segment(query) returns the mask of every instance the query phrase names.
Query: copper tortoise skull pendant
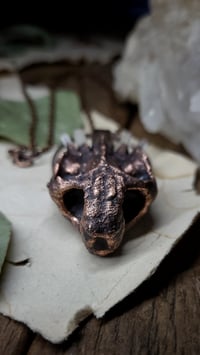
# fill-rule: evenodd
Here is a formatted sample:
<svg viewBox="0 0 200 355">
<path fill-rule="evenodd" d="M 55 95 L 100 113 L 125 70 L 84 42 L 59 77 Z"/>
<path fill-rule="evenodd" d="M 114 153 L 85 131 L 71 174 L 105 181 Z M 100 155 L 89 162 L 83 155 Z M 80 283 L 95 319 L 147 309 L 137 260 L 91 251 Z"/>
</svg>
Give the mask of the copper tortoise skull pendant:
<svg viewBox="0 0 200 355">
<path fill-rule="evenodd" d="M 148 158 L 140 146 L 132 147 L 132 151 L 126 144 L 122 143 L 115 149 L 114 136 L 110 131 L 96 130 L 91 137 L 91 144 L 83 143 L 79 145 L 71 141 L 59 148 L 54 157 L 53 162 L 53 175 L 48 185 L 49 191 L 52 198 L 64 216 L 68 219 L 77 227 L 81 234 L 84 242 L 87 248 L 91 253 L 102 256 L 112 253 L 119 247 L 122 241 L 125 231 L 136 223 L 147 211 L 150 205 L 156 196 L 157 192 L 157 188 L 156 181 L 152 173 L 152 169 Z"/>
</svg>

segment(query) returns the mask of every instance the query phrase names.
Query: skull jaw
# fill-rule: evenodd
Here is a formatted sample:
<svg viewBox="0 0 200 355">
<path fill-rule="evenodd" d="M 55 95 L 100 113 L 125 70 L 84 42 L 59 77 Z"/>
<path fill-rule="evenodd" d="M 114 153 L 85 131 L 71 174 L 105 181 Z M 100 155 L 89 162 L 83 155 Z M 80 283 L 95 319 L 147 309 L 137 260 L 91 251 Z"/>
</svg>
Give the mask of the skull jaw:
<svg viewBox="0 0 200 355">
<path fill-rule="evenodd" d="M 125 229 L 125 225 L 124 220 L 119 229 L 119 230 L 113 233 L 105 234 L 94 233 L 90 234 L 87 232 L 82 228 L 81 227 L 81 232 L 83 240 L 84 243 L 88 251 L 92 254 L 100 256 L 105 256 L 114 253 L 119 247 L 122 242 L 124 235 Z"/>
<path fill-rule="evenodd" d="M 86 241 L 84 238 L 84 243 L 88 251 L 92 254 L 100 256 L 106 256 L 115 252 L 119 247 L 122 241 L 123 237 L 123 234 L 120 238 L 113 243 L 109 243 L 110 236 L 106 236 L 96 237 L 91 241 L 93 242 Z"/>
</svg>

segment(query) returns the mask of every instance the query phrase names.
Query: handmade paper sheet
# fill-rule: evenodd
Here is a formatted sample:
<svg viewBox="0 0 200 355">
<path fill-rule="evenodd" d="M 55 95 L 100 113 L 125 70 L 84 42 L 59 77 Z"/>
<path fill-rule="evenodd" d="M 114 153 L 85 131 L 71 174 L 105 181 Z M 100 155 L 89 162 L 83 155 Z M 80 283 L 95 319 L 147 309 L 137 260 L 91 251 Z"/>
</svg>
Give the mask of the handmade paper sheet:
<svg viewBox="0 0 200 355">
<path fill-rule="evenodd" d="M 125 237 L 123 245 L 116 254 L 105 258 L 90 254 L 86 249 L 79 234 L 74 228 L 61 214 L 49 196 L 47 184 L 51 176 L 51 160 L 55 149 L 37 159 L 34 166 L 26 169 L 21 169 L 13 164 L 7 153 L 11 145 L 0 143 L 0 152 L 1 175 L 0 184 L 0 208 L 12 223 L 13 232 L 6 264 L 0 280 L 0 313 L 27 324 L 30 328 L 52 342 L 57 343 L 66 339 L 86 316 L 92 313 L 98 318 L 103 316 L 108 310 L 138 287 L 141 283 L 152 275 L 160 263 L 189 227 L 200 209 L 200 198 L 192 188 L 193 178 L 196 164 L 180 155 L 160 150 L 149 145 L 144 148 L 151 159 L 158 184 L 158 195 L 150 211 Z M 103 118 L 100 114 L 93 113 L 94 121 L 98 121 L 98 128 L 106 128 L 108 121 L 110 129 L 116 130 L 117 126 L 107 118 Z"/>
</svg>

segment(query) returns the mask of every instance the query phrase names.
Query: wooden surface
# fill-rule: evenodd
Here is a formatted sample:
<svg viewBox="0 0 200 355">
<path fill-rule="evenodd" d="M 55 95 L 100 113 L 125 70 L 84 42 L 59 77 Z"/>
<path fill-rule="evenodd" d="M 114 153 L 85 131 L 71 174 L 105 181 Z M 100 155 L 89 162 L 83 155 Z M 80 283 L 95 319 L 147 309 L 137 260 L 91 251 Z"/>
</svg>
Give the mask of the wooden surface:
<svg viewBox="0 0 200 355">
<path fill-rule="evenodd" d="M 34 355 L 42 354 L 47 355 L 58 354 L 81 355 L 85 354 L 90 355 L 125 354 L 144 355 L 165 354 L 200 355 L 200 215 L 190 230 L 169 256 L 164 261 L 152 278 L 140 286 L 138 290 L 112 309 L 103 319 L 97 320 L 92 316 L 85 320 L 66 342 L 58 345 L 54 345 L 45 340 L 40 336 L 34 333 L 24 325 L 0 315 L 0 355 L 19 355 L 23 354 Z M 110 88 L 111 79 L 110 68 L 97 65 L 89 66 L 82 65 L 73 67 L 64 64 L 60 65 L 37 67 L 26 70 L 22 73 L 24 80 L 29 83 L 44 82 L 50 85 L 71 88 L 79 93 L 84 91 L 84 105 L 87 109 L 94 108 L 115 119 L 123 125 L 129 127 L 134 134 L 140 137 L 146 136 L 152 141 L 163 147 L 183 151 L 181 147 L 176 147 L 158 135 L 149 136 L 144 131 L 137 117 L 135 107 L 120 104 L 114 96 Z"/>
</svg>

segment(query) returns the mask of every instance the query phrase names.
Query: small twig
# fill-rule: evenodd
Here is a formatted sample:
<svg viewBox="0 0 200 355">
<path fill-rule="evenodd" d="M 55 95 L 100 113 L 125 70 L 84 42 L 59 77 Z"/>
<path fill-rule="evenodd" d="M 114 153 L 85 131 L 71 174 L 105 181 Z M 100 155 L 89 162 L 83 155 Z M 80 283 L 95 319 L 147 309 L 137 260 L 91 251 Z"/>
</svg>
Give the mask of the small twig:
<svg viewBox="0 0 200 355">
<path fill-rule="evenodd" d="M 49 134 L 47 143 L 47 147 L 50 148 L 51 148 L 54 143 L 54 137 L 55 119 L 55 106 L 56 102 L 55 97 L 55 91 L 56 90 L 52 89 L 50 91 L 50 103 L 49 120 Z"/>
<path fill-rule="evenodd" d="M 31 121 L 30 126 L 29 132 L 30 140 L 30 147 L 22 147 L 20 146 L 14 149 L 9 150 L 9 153 L 13 160 L 13 163 L 21 167 L 28 167 L 33 165 L 33 160 L 37 157 L 51 148 L 54 142 L 54 137 L 55 115 L 55 90 L 51 89 L 50 92 L 50 99 L 49 122 L 49 131 L 47 141 L 47 145 L 42 149 L 38 149 L 36 145 L 36 133 L 37 125 L 39 120 L 36 108 L 34 102 L 27 92 L 26 87 L 19 73 L 15 72 L 18 77 L 21 84 L 21 88 L 24 96 L 29 108 Z"/>
<path fill-rule="evenodd" d="M 84 79 L 82 75 L 79 76 L 80 93 L 80 97 L 82 108 L 85 112 L 90 126 L 91 132 L 94 132 L 95 129 L 94 124 L 91 113 L 88 107 L 85 92 L 84 83 Z"/>
<path fill-rule="evenodd" d="M 27 91 L 24 83 L 20 76 L 19 77 L 21 84 L 22 91 L 29 107 L 30 114 L 31 118 L 30 129 L 29 128 L 30 144 L 30 149 L 32 152 L 33 157 L 36 153 L 36 130 L 38 122 L 38 117 L 37 112 L 32 99 L 29 95 Z"/>
</svg>

